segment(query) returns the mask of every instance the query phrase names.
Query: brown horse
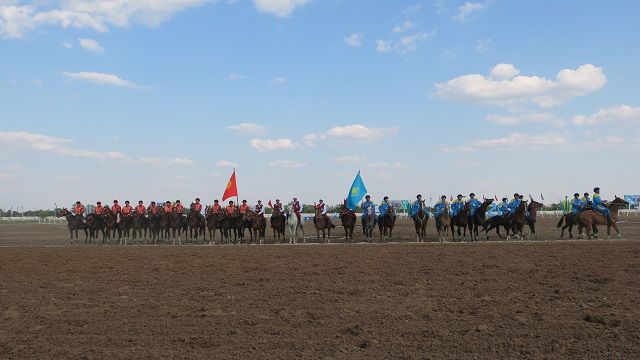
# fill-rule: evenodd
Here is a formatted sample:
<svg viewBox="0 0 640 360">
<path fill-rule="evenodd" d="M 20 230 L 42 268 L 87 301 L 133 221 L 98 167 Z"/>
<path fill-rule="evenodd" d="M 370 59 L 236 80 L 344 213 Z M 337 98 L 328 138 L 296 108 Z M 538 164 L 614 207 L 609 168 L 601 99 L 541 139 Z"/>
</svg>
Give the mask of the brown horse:
<svg viewBox="0 0 640 360">
<path fill-rule="evenodd" d="M 133 216 L 133 241 L 136 245 L 136 238 L 142 239 L 144 231 L 144 239 L 146 243 L 147 237 L 147 230 L 149 227 L 149 221 L 147 217 L 143 214 L 136 212 Z"/>
<path fill-rule="evenodd" d="M 391 204 L 387 210 L 384 216 L 380 216 L 378 220 L 380 235 L 380 242 L 390 242 L 392 238 L 392 233 L 396 218 L 395 215 L 395 209 Z"/>
<path fill-rule="evenodd" d="M 527 201 L 522 200 L 516 209 L 510 226 L 507 231 L 507 240 L 511 239 L 510 232 L 511 232 L 515 239 L 522 238 L 524 241 L 523 229 L 524 229 L 527 205 Z"/>
<path fill-rule="evenodd" d="M 110 239 L 115 237 L 118 227 L 118 223 L 116 215 L 112 212 L 108 206 L 105 206 L 102 211 L 102 216 L 104 220 L 105 224 L 105 236 L 107 243 L 110 243 Z M 106 241 L 103 239 L 103 243 Z"/>
<path fill-rule="evenodd" d="M 67 208 L 62 208 L 55 216 L 59 218 L 65 216 L 66 218 L 68 227 L 70 234 L 70 244 L 73 244 L 73 230 L 75 233 L 76 243 L 79 243 L 78 232 L 80 229 L 84 230 L 85 236 L 85 244 L 88 240 L 88 235 L 87 224 L 84 223 L 81 216 L 79 218 L 71 213 Z"/>
<path fill-rule="evenodd" d="M 449 204 L 446 204 L 439 218 L 436 218 L 436 226 L 438 237 L 440 242 L 448 241 L 448 234 L 451 220 L 449 210 L 450 212 L 450 208 Z"/>
<path fill-rule="evenodd" d="M 417 214 L 413 217 L 415 229 L 417 234 L 417 242 L 424 242 L 425 240 L 427 224 L 429 219 L 424 209 L 425 202 L 421 201 L 419 205 L 419 209 Z"/>
<path fill-rule="evenodd" d="M 213 212 L 211 206 L 206 206 L 205 210 L 206 218 L 206 226 L 209 232 L 210 237 L 211 241 L 211 245 L 215 244 L 216 229 L 220 231 L 220 237 L 223 238 L 223 230 L 221 224 L 220 224 L 223 214 L 217 212 Z M 205 237 L 205 244 L 206 242 L 206 235 Z"/>
<path fill-rule="evenodd" d="M 330 237 L 331 229 L 334 227 L 330 220 L 327 220 L 323 214 L 321 209 L 316 209 L 314 219 L 314 226 L 316 230 L 317 234 L 317 240 L 320 241 L 320 232 L 322 232 L 322 242 L 330 243 Z M 328 230 L 328 235 L 327 233 Z"/>
<path fill-rule="evenodd" d="M 615 198 L 608 206 L 613 223 L 608 223 L 605 215 L 594 210 L 587 211 L 579 213 L 577 220 L 578 222 L 580 235 L 582 233 L 582 229 L 586 229 L 587 237 L 589 240 L 591 237 L 592 228 L 597 224 L 602 225 L 607 225 L 607 238 L 609 239 L 612 225 L 616 231 L 618 239 L 621 235 L 617 226 L 618 216 L 618 211 L 620 206 L 628 205 L 628 202 L 621 198 L 615 196 Z M 594 232 L 594 235 L 597 239 L 597 232 Z"/>
<path fill-rule="evenodd" d="M 169 216 L 169 225 L 172 231 L 173 245 L 175 245 L 176 239 L 176 234 L 178 239 L 178 244 L 181 245 L 181 238 L 182 232 L 184 228 L 185 223 L 186 223 L 183 217 L 182 213 L 180 213 L 174 208 L 172 213 Z"/>
<path fill-rule="evenodd" d="M 261 216 L 250 210 L 245 213 L 245 218 L 249 223 L 249 228 L 251 243 L 253 243 L 255 238 L 256 243 L 264 244 L 265 231 L 266 225 L 265 219 Z"/>
<path fill-rule="evenodd" d="M 198 236 L 201 232 L 204 238 L 203 242 L 206 244 L 206 234 L 205 229 L 206 223 L 205 218 L 200 212 L 195 209 L 195 203 L 191 203 L 190 210 L 189 214 L 187 218 L 187 222 L 189 230 L 189 238 L 192 238 L 197 245 Z"/>
<path fill-rule="evenodd" d="M 457 240 L 459 241 L 463 240 L 466 241 L 466 232 L 468 225 L 468 215 L 471 209 L 469 202 L 466 202 L 463 208 L 456 216 L 452 218 L 450 225 L 452 236 L 455 239 L 454 227 L 457 227 L 457 236 L 458 234 Z M 463 230 L 462 235 L 460 229 L 461 227 Z"/>
<path fill-rule="evenodd" d="M 486 213 L 488 206 L 495 200 L 491 199 L 485 199 L 474 215 L 470 217 L 469 226 L 470 235 L 473 241 L 479 241 L 479 226 L 484 226 L 486 219 Z"/>
<path fill-rule="evenodd" d="M 119 223 L 117 227 L 118 233 L 118 244 L 121 244 L 121 239 L 123 245 L 126 245 L 127 241 L 131 234 L 131 230 L 133 227 L 133 215 L 126 215 L 121 218 Z"/>
<path fill-rule="evenodd" d="M 104 219 L 102 216 L 95 213 L 90 213 L 92 214 L 87 215 L 86 222 L 89 232 L 89 243 L 93 238 L 97 242 L 99 233 L 102 233 L 103 243 L 105 239 L 105 224 Z"/>
<path fill-rule="evenodd" d="M 286 224 L 284 214 L 281 210 L 275 213 L 272 213 L 271 218 L 271 228 L 273 229 L 274 237 L 274 243 L 284 243 L 285 239 L 285 226 Z"/>
<path fill-rule="evenodd" d="M 341 220 L 342 225 L 345 231 L 345 241 L 351 243 L 353 238 L 353 233 L 355 226 L 357 218 L 355 212 L 349 209 L 343 204 L 340 209 L 339 216 Z"/>
<path fill-rule="evenodd" d="M 543 205 L 544 204 L 534 201 L 536 200 L 531 200 L 528 206 L 526 211 L 529 212 L 529 215 L 525 217 L 525 221 L 528 226 L 529 226 L 530 230 L 530 236 L 533 236 L 537 241 L 537 235 L 535 231 L 535 226 L 537 213 L 537 209 L 542 207 Z"/>
</svg>

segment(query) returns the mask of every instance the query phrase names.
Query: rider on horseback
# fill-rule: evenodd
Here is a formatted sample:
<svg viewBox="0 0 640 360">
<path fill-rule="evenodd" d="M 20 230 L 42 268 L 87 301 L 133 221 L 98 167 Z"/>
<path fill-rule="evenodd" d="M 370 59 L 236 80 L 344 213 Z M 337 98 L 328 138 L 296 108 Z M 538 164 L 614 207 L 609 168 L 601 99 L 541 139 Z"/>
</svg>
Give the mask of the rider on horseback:
<svg viewBox="0 0 640 360">
<path fill-rule="evenodd" d="M 86 223 L 85 219 L 84 218 L 85 209 L 83 205 L 82 205 L 80 201 L 77 201 L 73 209 L 75 216 L 79 222 Z"/>
<path fill-rule="evenodd" d="M 218 199 L 216 199 L 215 198 L 214 203 L 210 208 L 211 213 L 218 213 L 222 211 L 222 208 L 220 204 L 219 203 Z"/>
<path fill-rule="evenodd" d="M 116 217 L 118 223 L 120 220 L 121 213 L 122 209 L 120 205 L 118 204 L 118 200 L 114 200 L 111 209 L 111 211 Z"/>
<path fill-rule="evenodd" d="M 601 199 L 600 194 L 600 190 L 599 186 L 594 188 L 593 203 L 593 208 L 597 211 L 605 215 L 607 220 L 607 224 L 611 224 L 614 222 L 613 221 L 610 215 L 610 210 L 603 205 L 607 202 Z"/>
<path fill-rule="evenodd" d="M 273 203 L 272 210 L 272 215 L 270 219 L 271 224 L 273 224 L 274 218 L 274 216 L 280 216 L 283 210 L 283 205 L 278 198 L 276 201 L 274 205 Z"/>
<path fill-rule="evenodd" d="M 138 203 L 138 204 L 135 209 L 135 211 L 136 213 L 144 215 L 146 211 L 146 207 L 143 205 L 143 201 L 141 199 Z"/>
<path fill-rule="evenodd" d="M 593 202 L 592 201 L 589 197 L 589 193 L 587 192 L 585 192 L 583 197 L 581 199 L 582 203 L 583 202 L 585 207 L 591 207 L 593 206 Z"/>
<path fill-rule="evenodd" d="M 261 201 L 262 200 L 258 200 L 256 205 L 255 206 L 255 212 L 257 216 L 261 218 L 261 219 L 263 226 L 264 227 L 266 223 L 264 215 L 264 207 Z"/>
<path fill-rule="evenodd" d="M 130 206 L 130 202 L 127 200 L 125 201 L 125 205 L 126 206 L 122 207 L 122 215 L 125 216 L 131 216 L 133 213 L 133 207 Z"/>
<path fill-rule="evenodd" d="M 385 196 L 382 201 L 378 208 L 380 213 L 379 217 L 381 218 L 385 216 L 387 212 L 389 207 L 392 206 L 388 196 Z M 394 218 L 396 218 L 396 214 L 394 212 Z"/>
<path fill-rule="evenodd" d="M 301 206 L 299 202 L 296 197 L 294 197 L 292 203 L 293 209 L 292 209 L 296 216 L 299 224 L 301 221 Z M 287 218 L 287 222 L 288 224 L 288 220 Z"/>
<path fill-rule="evenodd" d="M 231 200 L 230 200 L 228 205 L 225 210 L 228 215 L 233 215 L 235 211 L 235 206 L 233 201 Z"/>
<path fill-rule="evenodd" d="M 425 202 L 422 198 L 421 194 L 416 195 L 417 200 L 413 202 L 411 209 L 411 217 L 415 222 L 415 217 L 417 216 L 420 209 L 420 204 L 422 204 L 422 209 L 425 214 L 426 217 L 429 217 L 430 215 L 426 208 Z"/>
<path fill-rule="evenodd" d="M 173 207 L 170 201 L 166 201 L 164 208 L 165 213 L 169 214 L 173 212 Z"/>
<path fill-rule="evenodd" d="M 515 212 L 519 205 L 520 205 L 521 201 L 520 197 L 518 193 L 514 193 L 514 198 L 509 202 L 508 207 L 508 217 L 512 219 L 515 213 Z"/>
<path fill-rule="evenodd" d="M 445 209 L 445 207 L 449 205 L 446 199 L 446 195 L 442 195 L 440 200 L 434 205 L 434 209 L 437 211 L 434 213 L 435 220 L 436 218 L 436 223 L 439 224 L 440 222 L 440 218 Z"/>
<path fill-rule="evenodd" d="M 482 204 L 479 200 L 475 198 L 475 194 L 474 193 L 470 193 L 470 198 L 468 202 L 469 202 L 470 206 L 470 211 L 468 215 L 470 221 L 472 221 L 473 216 L 474 217 L 477 210 Z"/>
<path fill-rule="evenodd" d="M 239 206 L 239 213 L 244 216 L 247 211 L 250 210 L 250 206 L 247 204 L 247 200 L 243 200 L 242 203 L 243 204 Z"/>
<path fill-rule="evenodd" d="M 103 208 L 104 208 L 101 203 L 101 201 L 98 201 L 94 210 L 94 213 L 100 215 L 102 215 Z"/>
<path fill-rule="evenodd" d="M 200 198 L 196 198 L 193 206 L 193 210 L 197 212 L 201 212 L 202 210 L 202 204 L 200 202 Z"/>
<path fill-rule="evenodd" d="M 322 211 L 321 212 L 321 214 L 324 219 L 326 224 L 330 224 L 331 228 L 335 228 L 335 225 L 331 223 L 330 219 L 326 213 L 328 209 L 328 208 L 321 198 L 318 204 L 314 206 L 314 209 Z M 314 225 L 316 221 L 316 220 L 314 216 Z"/>
<path fill-rule="evenodd" d="M 575 223 L 579 212 L 583 209 L 585 205 L 583 201 L 579 198 L 579 193 L 575 193 L 573 198 L 570 203 L 572 207 L 572 221 Z"/>
<path fill-rule="evenodd" d="M 499 215 L 506 215 L 509 210 L 508 205 L 508 200 L 505 196 L 503 199 L 502 197 L 502 201 L 498 207 L 498 211 Z"/>
<path fill-rule="evenodd" d="M 455 199 L 451 205 L 451 217 L 452 219 L 456 217 L 460 211 L 464 208 L 465 202 L 466 201 L 462 200 L 463 195 L 459 194 L 458 193 L 456 200 Z"/>
</svg>

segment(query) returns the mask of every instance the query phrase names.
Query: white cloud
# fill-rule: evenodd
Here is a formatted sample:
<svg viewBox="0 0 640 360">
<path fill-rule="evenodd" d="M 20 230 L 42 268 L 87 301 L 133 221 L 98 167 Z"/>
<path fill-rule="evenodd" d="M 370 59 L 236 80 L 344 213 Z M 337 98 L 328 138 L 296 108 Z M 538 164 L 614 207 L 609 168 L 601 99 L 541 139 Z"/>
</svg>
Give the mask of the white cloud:
<svg viewBox="0 0 640 360">
<path fill-rule="evenodd" d="M 236 82 L 234 81 L 239 81 L 245 79 L 245 76 L 239 74 L 233 73 L 228 75 L 230 80 Z"/>
<path fill-rule="evenodd" d="M 463 22 L 467 21 L 469 17 L 473 14 L 478 12 L 486 7 L 486 3 L 475 3 L 467 2 L 459 7 L 458 8 L 458 14 L 453 19 L 459 22 Z"/>
<path fill-rule="evenodd" d="M 535 76 L 516 76 L 508 79 L 498 80 L 478 74 L 465 75 L 451 80 L 445 83 L 436 84 L 435 96 L 449 100 L 476 103 L 483 105 L 512 106 L 520 104 L 532 103 L 544 108 L 557 106 L 578 96 L 582 96 L 601 88 L 606 84 L 606 78 L 601 68 L 588 63 L 575 70 L 564 69 L 559 72 L 555 81 Z M 508 64 L 500 64 L 493 68 L 492 73 L 501 76 L 519 73 L 515 67 L 509 68 Z"/>
<path fill-rule="evenodd" d="M 33 2 L 37 5 L 20 5 L 15 1 L 4 1 L 0 8 L 0 36 L 7 38 L 22 38 L 25 34 L 42 26 L 55 26 L 80 29 L 89 28 L 101 33 L 108 32 L 110 26 L 127 27 L 134 23 L 152 27 L 156 27 L 171 17 L 174 13 L 201 6 L 214 0 L 123 0 L 113 1 L 91 0 L 81 1 L 73 0 L 71 1 L 43 1 Z"/>
<path fill-rule="evenodd" d="M 354 33 L 344 38 L 345 43 L 351 46 L 361 46 L 362 44 L 363 33 Z"/>
<path fill-rule="evenodd" d="M 421 5 L 417 4 L 418 5 L 411 6 L 404 9 L 403 12 L 404 15 L 412 15 L 418 13 L 421 9 Z"/>
<path fill-rule="evenodd" d="M 264 140 L 260 139 L 253 139 L 250 141 L 250 145 L 257 150 L 261 152 L 276 150 L 282 150 L 280 149 L 289 150 L 294 149 L 296 146 L 291 139 Z"/>
<path fill-rule="evenodd" d="M 493 39 L 486 39 L 478 42 L 475 47 L 475 50 L 480 53 L 484 53 L 488 51 L 489 51 L 489 45 L 491 44 L 492 40 Z"/>
<path fill-rule="evenodd" d="M 469 145 L 482 148 L 492 148 L 506 150 L 511 150 L 527 148 L 528 149 L 537 149 L 566 150 L 570 148 L 571 144 L 568 138 L 560 134 L 552 134 L 554 133 L 531 136 L 523 133 L 512 133 L 505 137 L 493 139 L 469 141 Z"/>
<path fill-rule="evenodd" d="M 220 161 L 216 163 L 216 166 L 221 167 L 238 167 L 240 166 L 236 163 L 229 161 Z"/>
<path fill-rule="evenodd" d="M 392 33 L 401 33 L 405 32 L 410 29 L 414 27 L 414 24 L 410 21 L 405 21 L 402 25 L 398 25 L 396 26 L 392 29 Z"/>
<path fill-rule="evenodd" d="M 367 160 L 366 159 L 365 157 L 355 156 L 343 156 L 341 157 L 337 157 L 332 159 L 333 162 L 344 163 L 361 163 Z"/>
<path fill-rule="evenodd" d="M 97 41 L 92 39 L 80 38 L 78 40 L 80 44 L 80 46 L 84 48 L 89 51 L 96 53 L 102 53 L 105 51 L 103 47 L 99 45 Z"/>
<path fill-rule="evenodd" d="M 61 45 L 65 48 L 69 48 L 68 49 L 73 47 L 73 45 L 72 44 L 68 42 L 65 42 Z"/>
<path fill-rule="evenodd" d="M 31 81 L 32 84 L 38 86 L 42 85 L 42 80 L 40 79 L 35 79 Z"/>
<path fill-rule="evenodd" d="M 368 167 L 375 168 L 396 169 L 402 168 L 406 166 L 405 165 L 399 162 L 376 162 L 365 165 Z"/>
<path fill-rule="evenodd" d="M 303 138 L 305 145 L 309 147 L 315 147 L 315 141 L 320 140 L 324 140 L 327 136 L 323 134 L 319 135 L 315 134 L 308 134 L 303 137 Z"/>
<path fill-rule="evenodd" d="M 277 77 L 273 79 L 268 82 L 273 85 L 278 85 L 282 84 L 286 82 L 286 79 L 283 77 Z"/>
<path fill-rule="evenodd" d="M 481 162 L 465 160 L 459 160 L 461 161 L 457 161 L 456 164 L 459 167 L 464 167 L 462 168 L 471 167 L 478 167 L 482 166 L 482 163 Z"/>
<path fill-rule="evenodd" d="M 263 126 L 253 123 L 242 123 L 240 124 L 231 126 L 227 126 L 227 129 L 231 130 L 237 133 L 244 135 L 261 135 L 265 133 L 267 129 L 267 126 Z"/>
<path fill-rule="evenodd" d="M 626 105 L 620 105 L 614 107 L 601 109 L 593 115 L 588 116 L 578 115 L 573 118 L 573 123 L 577 125 L 590 125 L 608 122 L 617 122 L 640 123 L 640 107 L 633 107 Z"/>
<path fill-rule="evenodd" d="M 512 64 L 500 63 L 495 66 L 491 69 L 490 74 L 491 78 L 495 80 L 506 80 L 512 78 L 516 76 L 521 72 L 517 69 Z"/>
<path fill-rule="evenodd" d="M 382 40 L 377 40 L 376 43 L 376 51 L 381 53 L 388 52 L 392 49 L 392 41 L 390 40 L 386 41 Z"/>
<path fill-rule="evenodd" d="M 530 112 L 526 113 L 518 113 L 506 116 L 497 114 L 491 114 L 487 116 L 487 121 L 502 125 L 510 125 L 523 123 L 527 122 L 536 123 L 545 123 L 549 124 L 553 126 L 562 126 L 565 124 L 565 120 L 552 113 L 539 113 Z"/>
<path fill-rule="evenodd" d="M 290 160 L 277 160 L 279 161 L 270 162 L 269 165 L 271 167 L 292 168 L 298 168 L 303 167 L 307 165 L 306 163 L 292 161 Z"/>
<path fill-rule="evenodd" d="M 14 177 L 14 174 L 8 173 L 4 173 L 0 172 L 0 179 L 9 179 Z"/>
<path fill-rule="evenodd" d="M 349 142 L 357 141 L 358 142 L 370 143 L 375 142 L 384 136 L 388 136 L 394 134 L 398 131 L 398 128 L 368 128 L 362 125 L 354 124 L 355 125 L 337 126 L 332 128 L 326 132 L 326 136 L 340 139 Z"/>
<path fill-rule="evenodd" d="M 286 17 L 290 15 L 296 7 L 303 5 L 311 1 L 312 0 L 253 0 L 256 7 L 259 11 L 267 13 L 274 14 L 280 17 Z"/>
<path fill-rule="evenodd" d="M 132 88 L 140 89 L 146 87 L 137 85 L 129 81 L 122 79 L 115 75 L 102 73 L 90 72 L 82 72 L 74 73 L 64 72 L 63 74 L 69 78 L 78 79 L 92 83 L 102 85 L 111 85 Z"/>
<path fill-rule="evenodd" d="M 452 148 L 448 147 L 442 147 L 438 149 L 439 152 L 446 153 L 468 153 L 478 151 L 474 148 L 469 146 L 461 146 L 459 147 Z"/>
</svg>

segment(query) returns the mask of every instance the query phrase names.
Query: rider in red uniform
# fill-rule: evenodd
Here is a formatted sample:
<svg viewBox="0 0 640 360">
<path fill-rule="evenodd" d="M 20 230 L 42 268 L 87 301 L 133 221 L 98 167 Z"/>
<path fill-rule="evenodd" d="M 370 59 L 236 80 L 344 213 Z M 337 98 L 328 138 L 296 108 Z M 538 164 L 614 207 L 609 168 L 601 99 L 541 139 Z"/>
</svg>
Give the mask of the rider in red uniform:
<svg viewBox="0 0 640 360">
<path fill-rule="evenodd" d="M 125 206 L 124 207 L 123 206 L 121 211 L 123 216 L 128 216 L 132 215 L 133 211 L 133 209 L 130 205 L 130 203 L 127 199 L 125 202 Z"/>
<path fill-rule="evenodd" d="M 239 211 L 241 215 L 244 215 L 250 208 L 250 206 L 248 205 L 246 200 L 243 200 L 242 203 L 243 204 L 239 206 Z"/>
<path fill-rule="evenodd" d="M 103 207 L 100 201 L 99 200 L 96 204 L 96 206 L 94 212 L 95 214 L 102 215 L 103 209 Z"/>
<path fill-rule="evenodd" d="M 194 205 L 194 210 L 198 212 L 201 212 L 202 208 L 202 204 L 200 203 L 200 199 L 196 197 Z"/>
<path fill-rule="evenodd" d="M 170 201 L 166 201 L 166 203 L 164 207 L 165 213 L 169 214 L 173 212 L 173 206 L 172 206 Z"/>
<path fill-rule="evenodd" d="M 176 200 L 176 202 L 175 209 L 177 213 L 183 214 L 184 210 L 184 206 L 181 204 L 180 200 Z"/>
<path fill-rule="evenodd" d="M 217 199 L 216 200 L 215 198 L 214 203 L 210 208 L 211 209 L 210 212 L 213 213 L 218 213 L 222 211 L 222 208 Z"/>
<path fill-rule="evenodd" d="M 225 210 L 226 210 L 227 214 L 231 215 L 232 214 L 235 212 L 235 207 L 233 201 L 229 201 L 229 205 L 227 206 Z"/>
<path fill-rule="evenodd" d="M 83 217 L 84 215 L 85 209 L 83 205 L 82 205 L 80 201 L 77 201 L 74 207 L 73 206 L 73 211 L 75 215 L 75 217 L 79 220 L 77 221 L 85 222 Z"/>
<path fill-rule="evenodd" d="M 143 216 L 146 212 L 146 208 L 143 204 L 143 202 L 141 199 L 138 203 L 138 204 L 135 209 L 135 212 L 139 214 L 143 214 Z"/>
<path fill-rule="evenodd" d="M 150 205 L 147 210 L 148 214 L 152 215 L 156 215 L 158 211 L 159 207 L 156 205 L 155 201 L 151 201 Z"/>
<path fill-rule="evenodd" d="M 117 214 L 121 213 L 122 208 L 121 207 L 118 203 L 117 199 L 116 201 L 115 199 L 111 208 L 111 212 L 115 214 Z"/>
<path fill-rule="evenodd" d="M 299 202 L 296 197 L 294 197 L 292 202 L 293 208 L 293 210 L 297 217 L 299 224 L 301 221 L 301 206 Z"/>
</svg>

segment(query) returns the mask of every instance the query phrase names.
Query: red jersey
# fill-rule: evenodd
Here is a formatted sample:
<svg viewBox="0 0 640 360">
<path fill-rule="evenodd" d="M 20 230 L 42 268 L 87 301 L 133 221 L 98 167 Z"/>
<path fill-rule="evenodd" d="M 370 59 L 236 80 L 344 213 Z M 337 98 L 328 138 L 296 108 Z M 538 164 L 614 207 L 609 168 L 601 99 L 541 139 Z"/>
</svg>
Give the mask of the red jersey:
<svg viewBox="0 0 640 360">
<path fill-rule="evenodd" d="M 293 210 L 296 214 L 300 215 L 301 209 L 301 207 L 299 201 L 295 201 L 293 204 Z"/>
<path fill-rule="evenodd" d="M 247 210 L 249 210 L 249 205 L 243 204 L 239 207 L 239 212 L 242 214 L 246 213 Z"/>
<path fill-rule="evenodd" d="M 183 213 L 184 207 L 182 204 L 177 204 L 175 207 L 176 211 L 179 213 Z"/>
<path fill-rule="evenodd" d="M 158 207 L 155 205 L 151 205 L 150 207 L 149 205 L 148 212 L 152 214 L 156 214 L 158 210 Z"/>
<path fill-rule="evenodd" d="M 276 213 L 281 212 L 282 210 L 282 205 L 281 203 L 277 203 L 273 205 L 273 212 Z"/>
<path fill-rule="evenodd" d="M 211 208 L 211 212 L 220 212 L 222 209 L 221 205 L 217 204 L 215 204 L 210 207 Z"/>
<path fill-rule="evenodd" d="M 83 215 L 85 211 L 85 210 L 84 206 L 80 205 L 76 205 L 74 208 L 74 213 L 77 215 Z"/>
<path fill-rule="evenodd" d="M 133 208 L 129 205 L 125 205 L 122 209 L 122 214 L 125 215 L 131 215 L 133 211 Z"/>
<path fill-rule="evenodd" d="M 200 203 L 195 203 L 194 206 L 194 210 L 198 212 L 201 212 L 202 210 L 202 204 Z"/>
<path fill-rule="evenodd" d="M 140 214 L 145 214 L 146 210 L 146 207 L 143 205 L 137 205 L 135 209 L 136 212 Z"/>
<path fill-rule="evenodd" d="M 111 207 L 111 211 L 114 213 L 118 213 L 121 212 L 122 209 L 120 205 L 118 204 L 116 204 Z"/>
<path fill-rule="evenodd" d="M 172 213 L 173 211 L 173 206 L 171 205 L 165 205 L 164 208 L 165 212 L 168 213 Z"/>
<path fill-rule="evenodd" d="M 96 214 L 101 215 L 103 210 L 103 206 L 101 205 L 98 206 L 97 205 L 94 211 Z"/>
<path fill-rule="evenodd" d="M 226 211 L 228 214 L 232 214 L 235 210 L 235 206 L 234 205 L 230 205 L 226 207 Z"/>
</svg>

